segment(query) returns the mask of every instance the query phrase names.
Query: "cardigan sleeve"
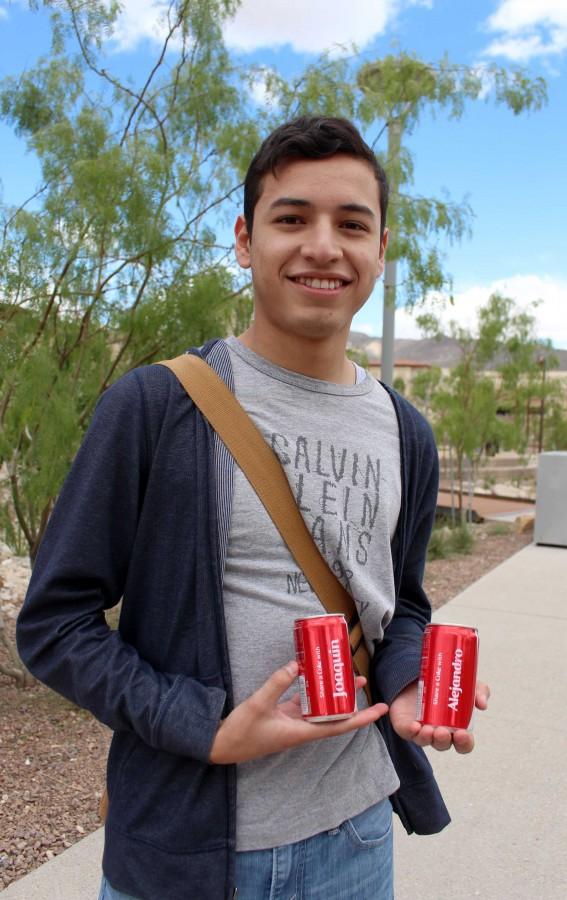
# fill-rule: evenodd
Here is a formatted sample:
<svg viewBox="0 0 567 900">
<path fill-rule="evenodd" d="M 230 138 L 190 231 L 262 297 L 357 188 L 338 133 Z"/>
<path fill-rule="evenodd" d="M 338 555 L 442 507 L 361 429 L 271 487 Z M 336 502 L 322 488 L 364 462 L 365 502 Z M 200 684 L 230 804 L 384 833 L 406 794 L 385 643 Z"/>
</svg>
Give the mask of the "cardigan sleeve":
<svg viewBox="0 0 567 900">
<path fill-rule="evenodd" d="M 396 565 L 397 598 L 393 618 L 386 629 L 381 643 L 376 643 L 373 664 L 375 687 L 379 697 L 389 704 L 409 684 L 417 679 L 419 675 L 423 631 L 431 618 L 431 606 L 422 585 L 427 547 L 434 521 L 437 501 L 439 474 L 438 455 L 431 427 L 414 408 L 410 406 L 410 417 L 406 419 L 403 459 L 405 507 L 400 514 L 402 525 L 398 529 L 393 548 Z"/>
<path fill-rule="evenodd" d="M 207 761 L 226 701 L 226 691 L 181 674 L 157 670 L 115 631 L 108 627 L 104 611 L 117 604 L 123 595 L 150 465 L 150 441 L 145 417 L 144 398 L 137 372 L 125 376 L 102 395 L 87 433 L 56 503 L 36 560 L 27 593 L 17 624 L 17 644 L 22 660 L 34 676 L 76 704 L 87 709 L 113 730 L 129 729 L 154 748 Z"/>
</svg>

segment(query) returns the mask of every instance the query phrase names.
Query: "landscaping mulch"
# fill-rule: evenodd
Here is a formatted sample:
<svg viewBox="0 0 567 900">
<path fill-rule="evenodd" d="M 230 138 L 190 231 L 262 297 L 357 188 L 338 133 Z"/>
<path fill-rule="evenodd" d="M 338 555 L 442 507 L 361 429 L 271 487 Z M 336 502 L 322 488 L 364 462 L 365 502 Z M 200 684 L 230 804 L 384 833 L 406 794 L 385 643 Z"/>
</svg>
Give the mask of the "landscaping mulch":
<svg viewBox="0 0 567 900">
<path fill-rule="evenodd" d="M 59 853 L 100 826 L 98 806 L 105 781 L 106 758 L 112 732 L 91 716 L 40 684 L 21 690 L 7 677 L 0 674 L 0 890 Z M 435 560 L 427 564 L 425 584 L 434 608 L 438 608 L 488 571 L 531 541 L 531 535 L 523 535 L 488 524 L 475 526 L 475 543 L 471 555 Z M 25 560 L 4 556 L 0 564 L 0 598 L 8 633 L 13 634 L 16 614 L 22 602 L 29 571 Z M 0 646 L 0 661 L 7 662 L 4 652 Z"/>
<path fill-rule="evenodd" d="M 434 610 L 439 608 L 462 591 L 516 552 L 533 541 L 533 535 L 517 533 L 513 527 L 492 523 L 486 523 L 472 526 L 475 537 L 473 548 L 470 554 L 429 561 L 426 566 L 424 585 Z"/>
</svg>

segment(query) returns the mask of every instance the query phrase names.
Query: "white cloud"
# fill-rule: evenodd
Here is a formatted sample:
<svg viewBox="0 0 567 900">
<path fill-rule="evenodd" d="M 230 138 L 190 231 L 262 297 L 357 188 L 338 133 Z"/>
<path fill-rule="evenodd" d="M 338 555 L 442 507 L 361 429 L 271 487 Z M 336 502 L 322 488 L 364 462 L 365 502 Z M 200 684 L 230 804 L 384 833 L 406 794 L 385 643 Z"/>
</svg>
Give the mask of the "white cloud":
<svg viewBox="0 0 567 900">
<path fill-rule="evenodd" d="M 3 6 L 0 6 L 0 19 L 7 19 L 8 17 L 8 13 L 7 9 Z"/>
<path fill-rule="evenodd" d="M 519 0 L 501 0 L 499 8 L 489 18 L 488 23 L 491 28 L 502 30 L 517 31 L 543 23 L 567 25 L 567 6 L 564 0 Z"/>
<path fill-rule="evenodd" d="M 487 29 L 497 35 L 485 52 L 488 56 L 509 58 L 515 62 L 526 62 L 535 57 L 560 55 L 567 49 L 567 0 L 501 0 L 499 7 L 488 19 L 486 23 Z"/>
<path fill-rule="evenodd" d="M 432 311 L 439 317 L 445 330 L 452 319 L 462 326 L 475 329 L 478 309 L 485 304 L 492 293 L 499 292 L 513 299 L 520 308 L 525 309 L 531 301 L 542 300 L 541 304 L 533 311 L 536 321 L 537 336 L 542 339 L 550 339 L 556 348 L 567 348 L 567 282 L 554 279 L 548 276 L 525 274 L 497 280 L 488 285 L 475 285 L 455 295 L 453 305 L 438 298 L 426 307 L 417 307 L 413 313 L 400 309 L 396 311 L 396 338 L 418 338 L 422 336 L 415 322 L 415 317 L 425 311 Z"/>
<path fill-rule="evenodd" d="M 171 4 L 166 0 L 122 0 L 122 10 L 118 18 L 113 32 L 112 41 L 115 50 L 120 51 L 132 50 L 142 41 L 146 39 L 156 43 L 162 43 L 167 33 L 167 15 Z"/>
<path fill-rule="evenodd" d="M 241 50 L 248 51 L 261 47 L 290 44 L 296 52 L 318 53 L 335 45 L 348 45 L 351 41 L 363 46 L 378 34 L 383 33 L 388 23 L 397 11 L 398 3 L 394 0 L 349 0 L 311 0 L 307 3 L 302 0 L 244 0 L 233 20 L 225 26 L 224 33 L 227 44 Z"/>
<path fill-rule="evenodd" d="M 403 8 L 415 6 L 430 9 L 433 0 L 308 0 L 242 0 L 234 18 L 224 24 L 224 36 L 228 45 L 239 50 L 250 51 L 261 47 L 290 45 L 296 52 L 319 53 L 325 50 L 356 44 L 364 46 L 376 36 L 383 33 Z M 117 21 L 112 40 L 115 49 L 121 51 L 133 49 L 142 41 L 162 42 L 167 32 L 165 22 L 170 4 L 168 0 L 122 0 L 122 11 Z"/>
</svg>

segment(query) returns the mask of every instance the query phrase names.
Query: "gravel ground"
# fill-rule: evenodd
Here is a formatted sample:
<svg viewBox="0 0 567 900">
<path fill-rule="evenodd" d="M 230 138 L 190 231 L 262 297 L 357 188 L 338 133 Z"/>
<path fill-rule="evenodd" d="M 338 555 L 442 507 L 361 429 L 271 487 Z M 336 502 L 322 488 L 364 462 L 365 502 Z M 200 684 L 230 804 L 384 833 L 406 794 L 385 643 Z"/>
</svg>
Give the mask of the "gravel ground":
<svg viewBox="0 0 567 900">
<path fill-rule="evenodd" d="M 434 560 L 427 563 L 424 581 L 424 585 L 431 602 L 433 609 L 437 609 L 503 561 L 528 544 L 533 540 L 533 534 L 517 534 L 513 527 L 491 523 L 474 526 L 475 541 L 471 554 L 443 559 Z"/>
<path fill-rule="evenodd" d="M 105 780 L 106 757 L 112 733 L 91 716 L 39 684 L 25 690 L 18 690 L 7 676 L 0 676 L 0 889 L 56 855 L 99 826 L 98 805 Z M 476 540 L 472 554 L 428 562 L 425 583 L 434 608 L 438 608 L 483 574 L 530 542 L 531 536 L 517 534 L 512 530 L 502 533 L 501 526 L 475 525 Z M 16 615 L 24 595 L 29 569 L 25 560 L 11 558 L 4 553 L 5 558 L 0 562 L 0 596 L 8 633 L 12 633 Z M 6 661 L 0 646 L 0 660 Z"/>
</svg>

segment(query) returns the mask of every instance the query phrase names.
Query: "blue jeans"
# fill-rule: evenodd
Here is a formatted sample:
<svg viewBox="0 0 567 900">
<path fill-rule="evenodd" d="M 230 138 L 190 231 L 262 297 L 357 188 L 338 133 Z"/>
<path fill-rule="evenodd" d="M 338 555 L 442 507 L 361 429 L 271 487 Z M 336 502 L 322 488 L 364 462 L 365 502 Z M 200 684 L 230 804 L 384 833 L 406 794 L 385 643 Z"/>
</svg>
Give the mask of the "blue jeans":
<svg viewBox="0 0 567 900">
<path fill-rule="evenodd" d="M 393 900 L 393 860 L 392 811 L 387 799 L 344 822 L 338 827 L 293 844 L 277 847 L 273 849 L 241 852 L 236 854 L 236 872 L 237 900 Z M 130 895 L 114 890 L 104 876 L 98 900 L 137 900 Z"/>
</svg>

